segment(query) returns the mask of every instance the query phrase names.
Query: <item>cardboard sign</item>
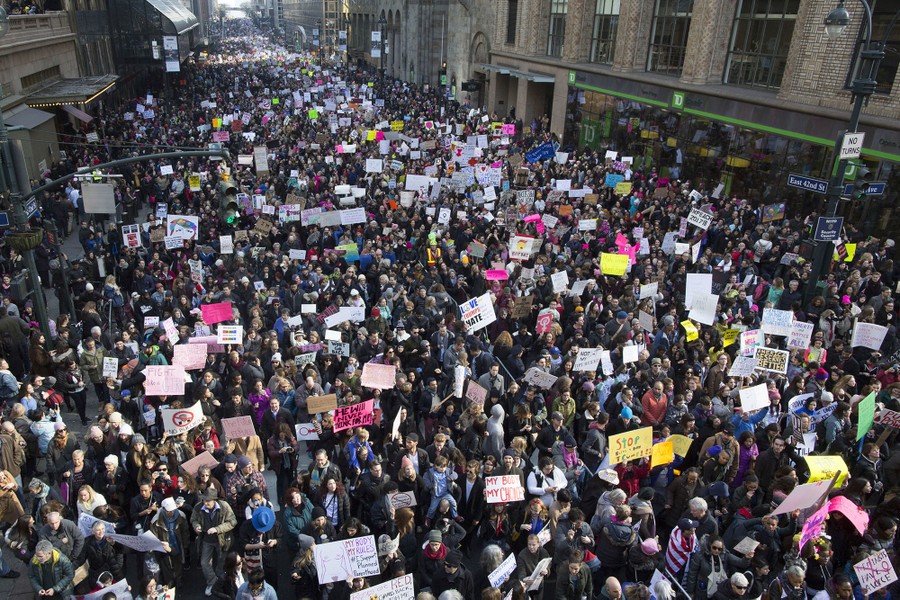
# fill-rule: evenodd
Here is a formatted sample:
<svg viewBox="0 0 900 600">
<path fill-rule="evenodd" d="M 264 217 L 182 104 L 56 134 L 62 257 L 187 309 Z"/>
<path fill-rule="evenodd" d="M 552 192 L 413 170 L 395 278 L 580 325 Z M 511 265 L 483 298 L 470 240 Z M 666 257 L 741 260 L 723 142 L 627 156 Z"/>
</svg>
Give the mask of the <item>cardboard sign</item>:
<svg viewBox="0 0 900 600">
<path fill-rule="evenodd" d="M 470 380 L 466 389 L 465 397 L 475 403 L 483 406 L 487 397 L 488 391 L 483 387 L 474 381 Z"/>
<path fill-rule="evenodd" d="M 350 428 L 372 424 L 374 416 L 373 411 L 373 400 L 369 400 L 357 404 L 335 409 L 334 414 L 334 423 L 333 430 L 335 433 Z"/>
<path fill-rule="evenodd" d="M 378 600 L 413 600 L 415 596 L 413 575 L 405 575 L 386 582 L 371 586 L 361 591 L 355 592 L 350 595 L 350 600 L 371 600 L 374 598 Z"/>
<path fill-rule="evenodd" d="M 790 354 L 787 351 L 760 347 L 756 347 L 754 355 L 757 364 L 756 368 L 779 373 L 785 374 L 788 366 Z"/>
<path fill-rule="evenodd" d="M 894 429 L 900 429 L 900 412 L 893 411 L 885 409 L 879 412 L 874 419 L 874 422 Z"/>
<path fill-rule="evenodd" d="M 671 442 L 673 446 L 673 453 L 682 457 L 686 457 L 694 440 L 686 436 L 679 434 L 674 434 L 669 437 L 667 441 Z"/>
<path fill-rule="evenodd" d="M 322 396 L 309 396 L 307 399 L 307 410 L 310 415 L 331 411 L 337 409 L 337 397 L 334 393 Z"/>
<path fill-rule="evenodd" d="M 200 400 L 192 406 L 188 408 L 174 409 L 161 409 L 161 415 L 165 432 L 171 435 L 177 435 L 191 430 L 199 426 L 204 418 Z"/>
<path fill-rule="evenodd" d="M 394 388 L 396 384 L 396 366 L 392 365 L 385 365 L 373 363 L 364 363 L 360 381 L 360 385 L 368 388 L 385 390 Z"/>
<path fill-rule="evenodd" d="M 224 433 L 229 439 L 233 439 L 256 436 L 256 430 L 251 416 L 239 416 L 241 417 L 225 418 L 221 420 Z"/>
<path fill-rule="evenodd" d="M 630 431 L 615 435 L 609 437 L 609 466 L 628 461 L 651 456 L 653 443 L 652 440 L 652 427 L 645 427 L 637 430 Z"/>
<path fill-rule="evenodd" d="M 389 500 L 392 507 L 396 510 L 401 508 L 417 506 L 417 500 L 415 494 L 411 491 L 407 492 L 397 492 L 390 495 Z"/>
<path fill-rule="evenodd" d="M 521 484 L 520 478 L 516 475 L 504 475 L 502 476 L 494 476 L 485 478 L 485 492 L 488 504 L 515 502 L 524 500 L 525 495 L 525 491 Z"/>
<path fill-rule="evenodd" d="M 886 587 L 892 583 L 899 580 L 890 559 L 886 552 L 883 548 L 882 550 L 858 563 L 853 566 L 855 572 L 859 580 L 860 587 L 864 595 L 870 595 Z"/>
<path fill-rule="evenodd" d="M 185 370 L 191 370 L 202 369 L 206 366 L 207 352 L 207 345 L 203 343 L 190 343 L 186 344 L 178 344 L 173 347 L 174 352 L 173 357 L 172 364 L 181 367 Z"/>
<path fill-rule="evenodd" d="M 816 482 L 798 485 L 771 514 L 774 516 L 808 508 L 819 501 L 823 497 L 830 487 L 830 480 L 823 480 Z"/>
<path fill-rule="evenodd" d="M 376 545 L 374 536 L 371 535 L 328 543 L 314 545 L 314 555 L 319 583 L 324 585 L 353 578 L 360 578 L 380 575 L 380 569 Z"/>
<path fill-rule="evenodd" d="M 197 477 L 200 467 L 207 466 L 213 468 L 219 464 L 219 462 L 209 451 L 204 451 L 204 452 L 181 464 L 180 468 L 185 472 L 195 477 Z"/>
</svg>

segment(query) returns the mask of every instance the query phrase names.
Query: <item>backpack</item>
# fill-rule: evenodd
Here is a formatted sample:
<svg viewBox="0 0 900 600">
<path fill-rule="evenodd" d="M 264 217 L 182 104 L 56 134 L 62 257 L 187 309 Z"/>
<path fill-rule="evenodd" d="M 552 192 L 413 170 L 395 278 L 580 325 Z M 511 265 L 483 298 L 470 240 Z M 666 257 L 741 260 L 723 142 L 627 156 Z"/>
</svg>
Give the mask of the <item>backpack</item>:
<svg viewBox="0 0 900 600">
<path fill-rule="evenodd" d="M 45 401 L 49 407 L 57 411 L 64 401 L 64 397 L 62 393 L 54 389 L 50 389 L 46 394 Z"/>
</svg>

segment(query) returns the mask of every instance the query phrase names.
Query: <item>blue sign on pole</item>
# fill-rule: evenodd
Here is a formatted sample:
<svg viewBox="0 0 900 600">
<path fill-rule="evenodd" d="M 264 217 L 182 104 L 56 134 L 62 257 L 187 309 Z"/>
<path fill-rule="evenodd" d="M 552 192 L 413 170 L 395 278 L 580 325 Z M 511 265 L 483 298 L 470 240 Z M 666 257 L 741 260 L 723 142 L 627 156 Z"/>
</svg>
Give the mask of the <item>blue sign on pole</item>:
<svg viewBox="0 0 900 600">
<path fill-rule="evenodd" d="M 34 197 L 26 202 L 24 207 L 24 211 L 26 215 L 26 219 L 29 219 L 35 215 L 38 211 L 38 206 L 37 201 Z"/>
<path fill-rule="evenodd" d="M 886 182 L 870 182 L 864 194 L 871 196 L 878 196 L 883 195 L 886 189 Z M 844 194 L 848 195 L 852 193 L 853 184 L 851 183 L 845 185 Z"/>
<path fill-rule="evenodd" d="M 843 217 L 820 217 L 817 219 L 815 232 L 813 238 L 815 241 L 834 242 L 839 240 L 843 224 Z"/>
<path fill-rule="evenodd" d="M 787 180 L 787 185 L 793 187 L 807 191 L 811 191 L 815 193 L 819 193 L 826 194 L 828 190 L 828 182 L 824 180 L 793 174 L 789 174 Z"/>
<path fill-rule="evenodd" d="M 0 213 L 0 227 L 8 227 L 10 224 L 8 212 L 4 211 L 3 211 L 1 212 Z"/>
</svg>

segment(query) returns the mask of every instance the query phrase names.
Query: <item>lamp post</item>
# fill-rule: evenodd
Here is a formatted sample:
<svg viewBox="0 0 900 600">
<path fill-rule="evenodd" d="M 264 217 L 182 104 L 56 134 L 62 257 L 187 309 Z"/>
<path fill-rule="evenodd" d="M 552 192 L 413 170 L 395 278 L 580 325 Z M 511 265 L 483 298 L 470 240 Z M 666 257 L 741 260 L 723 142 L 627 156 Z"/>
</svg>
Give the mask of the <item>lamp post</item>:
<svg viewBox="0 0 900 600">
<path fill-rule="evenodd" d="M 832 176 L 829 184 L 825 217 L 836 217 L 842 195 L 848 160 L 841 158 L 841 147 L 843 143 L 844 134 L 857 132 L 862 110 L 876 90 L 877 86 L 876 76 L 881 62 L 885 55 L 885 48 L 893 27 L 900 16 L 900 9 L 896 12 L 885 32 L 882 40 L 872 40 L 873 28 L 872 9 L 868 0 L 859 0 L 863 8 L 863 19 L 860 38 L 861 42 L 856 48 L 851 58 L 848 77 L 851 81 L 850 88 L 853 104 L 847 130 L 839 132 L 834 149 Z M 823 281 L 829 271 L 833 252 L 833 243 L 818 241 L 815 245 L 813 267 L 805 291 L 805 302 L 808 303 L 817 293 L 817 282 Z M 850 15 L 845 6 L 845 0 L 840 0 L 838 5 L 827 16 L 824 21 L 826 34 L 831 39 L 838 38 L 851 23 Z"/>
<path fill-rule="evenodd" d="M 385 34 L 384 29 L 387 22 L 385 17 L 384 12 L 382 12 L 378 21 L 378 25 L 380 26 L 380 30 L 381 34 L 380 38 L 380 65 L 381 75 L 384 79 L 385 71 L 384 63 L 385 55 Z"/>
<path fill-rule="evenodd" d="M 345 55 L 346 67 L 349 73 L 350 61 L 349 48 L 351 20 L 348 14 L 344 12 L 343 20 L 345 36 L 344 40 L 345 50 Z"/>
<path fill-rule="evenodd" d="M 322 64 L 323 43 L 322 45 L 322 28 L 321 30 L 322 23 L 322 19 L 317 19 L 316 23 L 316 27 L 314 39 L 316 43 L 319 62 L 320 68 Z"/>
</svg>

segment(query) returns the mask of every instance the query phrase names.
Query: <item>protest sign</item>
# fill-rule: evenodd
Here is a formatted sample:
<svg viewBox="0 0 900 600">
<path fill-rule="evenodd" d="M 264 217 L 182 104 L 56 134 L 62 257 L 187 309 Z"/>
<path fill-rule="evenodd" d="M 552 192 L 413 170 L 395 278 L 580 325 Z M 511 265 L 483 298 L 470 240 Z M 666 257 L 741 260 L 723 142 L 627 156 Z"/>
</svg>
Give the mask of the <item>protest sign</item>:
<svg viewBox="0 0 900 600">
<path fill-rule="evenodd" d="M 860 346 L 876 350 L 880 350 L 885 337 L 888 331 L 887 327 L 871 323 L 867 323 L 857 320 L 854 326 L 851 342 L 851 347 L 856 347 Z"/>
<path fill-rule="evenodd" d="M 732 377 L 748 377 L 752 375 L 757 366 L 756 357 L 739 355 L 735 359 L 731 367 L 728 372 L 728 375 Z"/>
<path fill-rule="evenodd" d="M 169 366 L 161 365 L 147 365 L 144 370 L 145 379 L 144 384 L 145 393 L 149 396 L 176 396 L 184 394 L 185 380 L 185 372 L 184 368 L 174 365 Z"/>
<path fill-rule="evenodd" d="M 475 403 L 483 406 L 489 391 L 474 381 L 470 380 L 466 388 L 465 397 Z"/>
<path fill-rule="evenodd" d="M 180 469 L 194 477 L 196 477 L 200 468 L 204 466 L 214 467 L 218 465 L 219 461 L 208 451 L 204 451 L 204 452 L 181 464 Z"/>
<path fill-rule="evenodd" d="M 562 293 L 567 289 L 569 281 L 568 274 L 564 269 L 551 275 L 552 288 L 554 293 Z"/>
<path fill-rule="evenodd" d="M 673 434 L 668 439 L 672 444 L 674 454 L 683 457 L 687 456 L 687 454 L 694 440 L 681 434 Z"/>
<path fill-rule="evenodd" d="M 373 363 L 364 363 L 360 381 L 360 385 L 368 388 L 385 390 L 394 388 L 396 384 L 396 366 L 392 365 L 385 365 Z"/>
<path fill-rule="evenodd" d="M 309 396 L 307 399 L 307 408 L 308 414 L 313 415 L 319 413 L 327 412 L 337 408 L 337 397 L 334 393 L 322 396 Z"/>
<path fill-rule="evenodd" d="M 177 435 L 191 430 L 200 425 L 204 418 L 202 410 L 201 402 L 197 401 L 194 405 L 188 408 L 172 409 L 161 409 L 161 415 L 165 432 L 171 435 Z"/>
<path fill-rule="evenodd" d="M 397 492 L 389 496 L 389 500 L 392 506 L 395 510 L 400 508 L 417 506 L 417 500 L 414 492 L 410 491 L 406 492 Z"/>
<path fill-rule="evenodd" d="M 73 595 L 74 600 L 100 600 L 109 593 L 113 594 L 117 600 L 132 600 L 131 589 L 126 578 L 125 578 L 97 591 L 82 595 Z M 167 597 L 162 600 L 174 600 L 174 594 L 172 598 Z M 91 587 L 94 587 L 91 581 Z"/>
<path fill-rule="evenodd" d="M 695 298 L 707 295 L 712 294 L 713 274 L 692 273 L 688 273 L 686 277 L 685 294 L 685 308 L 690 309 L 693 305 Z"/>
<path fill-rule="evenodd" d="M 366 425 L 370 425 L 373 421 L 374 416 L 373 411 L 373 399 L 360 403 L 344 407 L 336 408 L 334 412 L 334 421 L 333 432 L 337 432 L 354 427 Z"/>
<path fill-rule="evenodd" d="M 858 412 L 858 423 L 856 439 L 858 441 L 865 437 L 865 436 L 872 427 L 874 423 L 875 409 L 875 392 L 873 391 L 857 404 Z"/>
<path fill-rule="evenodd" d="M 524 500 L 525 494 L 518 475 L 504 475 L 500 476 L 494 476 L 485 478 L 485 493 L 488 504 L 514 502 Z"/>
<path fill-rule="evenodd" d="M 516 568 L 516 563 L 515 554 L 511 552 L 509 556 L 494 570 L 488 575 L 488 581 L 492 587 L 498 588 L 506 581 Z"/>
<path fill-rule="evenodd" d="M 853 524 L 857 531 L 861 536 L 866 534 L 870 518 L 867 512 L 845 496 L 836 496 L 828 502 L 829 511 L 835 511 L 839 512 L 843 515 Z"/>
<path fill-rule="evenodd" d="M 645 427 L 640 429 L 626 432 L 609 437 L 609 465 L 611 466 L 628 461 L 651 456 L 653 443 L 652 442 L 652 427 Z"/>
<path fill-rule="evenodd" d="M 826 503 L 805 521 L 802 526 L 801 535 L 799 542 L 799 548 L 802 549 L 808 541 L 812 540 L 820 536 L 823 530 L 825 521 L 828 515 L 828 504 Z"/>
<path fill-rule="evenodd" d="M 79 529 L 86 538 L 92 535 L 91 530 L 94 524 L 98 522 L 103 523 L 106 527 L 109 533 L 115 532 L 115 524 L 95 517 L 89 513 L 82 512 L 79 515 L 77 522 Z"/>
<path fill-rule="evenodd" d="M 116 378 L 118 371 L 118 359 L 114 357 L 103 357 L 102 375 L 105 379 L 109 377 Z"/>
<path fill-rule="evenodd" d="M 854 571 L 858 578 L 860 588 L 864 596 L 868 597 L 898 580 L 897 574 L 885 549 L 881 549 L 876 553 L 853 565 Z"/>
<path fill-rule="evenodd" d="M 848 468 L 842 457 L 837 455 L 833 456 L 807 456 L 805 460 L 810 471 L 810 476 L 808 482 L 814 482 L 832 479 L 840 471 L 841 475 L 836 484 L 839 487 L 847 477 L 849 472 Z"/>
<path fill-rule="evenodd" d="M 761 543 L 750 537 L 746 537 L 734 546 L 734 551 L 741 554 L 746 555 L 754 551 Z"/>
<path fill-rule="evenodd" d="M 811 338 L 814 328 L 814 324 L 795 320 L 792 324 L 790 333 L 787 340 L 787 349 L 805 349 L 809 347 Z"/>
<path fill-rule="evenodd" d="M 195 216 L 166 214 L 167 227 L 163 235 L 174 236 L 180 237 L 185 240 L 197 240 L 199 232 L 199 217 Z M 163 241 L 162 237 L 159 241 Z"/>
<path fill-rule="evenodd" d="M 202 343 L 190 343 L 186 344 L 178 344 L 173 347 L 173 358 L 172 362 L 173 366 L 181 366 L 185 371 L 189 370 L 202 369 L 206 366 L 207 352 L 207 345 Z"/>
<path fill-rule="evenodd" d="M 469 300 L 460 306 L 461 318 L 466 325 L 468 333 L 473 333 L 480 330 L 494 322 L 496 319 L 496 315 L 490 294 L 486 294 Z"/>
<path fill-rule="evenodd" d="M 375 585 L 368 587 L 363 590 L 350 594 L 350 600 L 414 600 L 415 595 L 414 588 L 413 575 L 406 575 Z"/>
<path fill-rule="evenodd" d="M 243 325 L 220 325 L 217 329 L 217 343 L 223 345 L 238 345 L 242 343 L 243 339 Z"/>
<path fill-rule="evenodd" d="M 763 312 L 761 324 L 761 328 L 763 332 L 771 335 L 789 336 L 791 332 L 791 328 L 793 321 L 793 313 L 788 310 L 779 310 L 771 308 L 766 308 Z"/>
<path fill-rule="evenodd" d="M 739 394 L 741 403 L 741 412 L 752 412 L 769 406 L 770 404 L 767 387 L 766 383 L 762 383 L 748 388 L 743 388 L 739 390 Z"/>
<path fill-rule="evenodd" d="M 651 455 L 651 468 L 667 465 L 674 461 L 674 446 L 673 442 L 669 440 L 657 443 L 652 446 Z"/>
<path fill-rule="evenodd" d="M 543 389 L 550 389 L 556 381 L 557 377 L 536 367 L 531 367 L 525 374 L 523 379 L 527 382 L 537 386 Z"/>
<path fill-rule="evenodd" d="M 753 356 L 755 352 L 755 348 L 760 347 L 764 345 L 764 336 L 761 330 L 757 329 L 743 332 L 740 335 L 740 343 L 741 355 L 746 356 Z"/>
<path fill-rule="evenodd" d="M 579 372 L 592 371 L 596 371 L 600 361 L 603 350 L 603 348 L 579 348 L 579 352 L 576 356 L 575 362 L 573 366 L 573 371 Z"/>
<path fill-rule="evenodd" d="M 241 416 L 240 417 L 224 418 L 221 421 L 222 426 L 225 436 L 230 439 L 249 437 L 257 434 L 254 425 L 252 416 Z"/>
<path fill-rule="evenodd" d="M 640 286 L 639 300 L 643 300 L 647 298 L 651 298 L 655 296 L 658 292 L 659 282 L 653 282 L 646 284 Z"/>
<path fill-rule="evenodd" d="M 312 423 L 301 423 L 295 425 L 295 434 L 298 441 L 311 441 L 318 440 L 319 438 L 318 432 Z"/>
<path fill-rule="evenodd" d="M 153 551 L 160 552 L 165 552 L 165 549 L 160 540 L 150 531 L 144 531 L 141 535 L 137 536 L 117 534 L 113 530 L 107 533 L 107 537 L 111 540 L 119 543 L 138 552 L 149 552 Z"/>
<path fill-rule="evenodd" d="M 879 412 L 875 417 L 874 422 L 882 425 L 896 429 L 900 429 L 900 412 L 893 411 L 885 409 Z"/>
<path fill-rule="evenodd" d="M 353 578 L 367 577 L 380 575 L 380 570 L 376 544 L 374 536 L 371 535 L 328 543 L 314 545 L 314 556 L 319 583 L 323 585 Z"/>
<path fill-rule="evenodd" d="M 713 218 L 712 214 L 701 210 L 697 208 L 692 208 L 688 217 L 688 224 L 693 225 L 701 229 L 707 230 Z"/>
<path fill-rule="evenodd" d="M 601 272 L 605 275 L 620 276 L 624 276 L 629 265 L 629 257 L 626 255 L 607 253 L 601 253 Z"/>
<path fill-rule="evenodd" d="M 757 364 L 756 368 L 768 371 L 782 373 L 786 373 L 790 355 L 787 351 L 761 347 L 757 347 L 754 354 Z"/>
<path fill-rule="evenodd" d="M 802 510 L 811 506 L 820 500 L 830 488 L 830 479 L 800 485 L 796 486 L 792 492 L 772 511 L 772 515 L 786 514 L 798 510 Z"/>
</svg>

